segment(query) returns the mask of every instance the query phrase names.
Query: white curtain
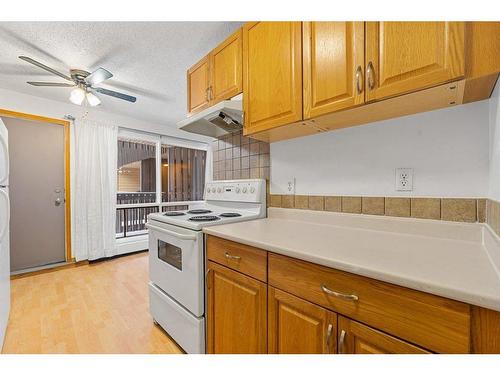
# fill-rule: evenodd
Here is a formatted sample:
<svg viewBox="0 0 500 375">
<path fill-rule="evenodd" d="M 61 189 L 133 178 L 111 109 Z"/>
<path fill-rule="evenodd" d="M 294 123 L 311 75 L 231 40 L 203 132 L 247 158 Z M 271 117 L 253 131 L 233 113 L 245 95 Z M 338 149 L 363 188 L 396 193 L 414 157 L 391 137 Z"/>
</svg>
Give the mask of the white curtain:
<svg viewBox="0 0 500 375">
<path fill-rule="evenodd" d="M 115 126 L 84 120 L 75 120 L 74 125 L 75 155 L 74 171 L 73 216 L 73 252 L 77 261 L 88 259 L 91 260 L 116 255 L 116 239 L 115 235 L 116 211 L 117 135 L 119 129 Z"/>
</svg>

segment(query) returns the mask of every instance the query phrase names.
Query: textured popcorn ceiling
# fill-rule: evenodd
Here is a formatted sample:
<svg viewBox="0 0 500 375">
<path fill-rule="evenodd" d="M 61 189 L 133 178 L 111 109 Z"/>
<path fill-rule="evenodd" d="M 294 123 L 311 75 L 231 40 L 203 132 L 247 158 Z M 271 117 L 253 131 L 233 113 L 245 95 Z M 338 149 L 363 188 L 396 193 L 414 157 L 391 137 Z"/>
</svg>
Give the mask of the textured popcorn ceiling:
<svg viewBox="0 0 500 375">
<path fill-rule="evenodd" d="M 136 103 L 132 104 L 110 97 L 100 95 L 103 110 L 174 127 L 176 122 L 186 116 L 186 70 L 239 27 L 242 23 L 230 22 L 43 22 L 0 22 L 0 88 L 12 90 L 68 103 L 68 99 L 71 88 L 52 88 L 34 87 L 25 83 L 29 80 L 38 81 L 65 82 L 64 80 L 19 59 L 18 55 L 26 55 L 68 75 L 70 68 L 84 69 L 91 72 L 98 67 L 105 67 L 115 76 L 100 86 L 130 94 L 138 98 Z"/>
</svg>

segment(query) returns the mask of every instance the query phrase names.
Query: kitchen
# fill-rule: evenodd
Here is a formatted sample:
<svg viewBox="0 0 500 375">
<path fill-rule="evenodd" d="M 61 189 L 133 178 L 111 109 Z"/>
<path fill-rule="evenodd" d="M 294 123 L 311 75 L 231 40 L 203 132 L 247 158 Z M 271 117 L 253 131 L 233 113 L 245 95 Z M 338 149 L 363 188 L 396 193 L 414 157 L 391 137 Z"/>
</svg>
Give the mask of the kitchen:
<svg viewBox="0 0 500 375">
<path fill-rule="evenodd" d="M 0 59 L 1 191 L 2 284 L 1 330 L 4 354 L 150 354 L 154 353 L 221 354 L 500 354 L 500 177 L 499 130 L 500 22 L 436 20 L 432 22 L 398 21 L 306 21 L 298 20 L 230 22 L 51 22 L 0 22 L 0 44 L 6 52 Z M 298 363 L 317 356 L 291 356 Z M 204 42 L 186 44 L 187 37 Z M 168 68 L 155 69 L 161 60 Z"/>
</svg>

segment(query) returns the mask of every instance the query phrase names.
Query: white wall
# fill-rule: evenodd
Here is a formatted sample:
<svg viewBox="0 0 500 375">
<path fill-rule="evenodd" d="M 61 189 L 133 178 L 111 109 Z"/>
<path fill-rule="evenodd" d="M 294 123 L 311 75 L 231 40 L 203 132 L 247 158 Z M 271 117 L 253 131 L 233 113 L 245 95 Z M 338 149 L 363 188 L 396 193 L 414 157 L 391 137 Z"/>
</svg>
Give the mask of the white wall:
<svg viewBox="0 0 500 375">
<path fill-rule="evenodd" d="M 498 83 L 489 102 L 490 140 L 490 144 L 489 187 L 489 193 L 488 197 L 496 200 L 500 200 L 500 86 Z"/>
<path fill-rule="evenodd" d="M 296 194 L 386 196 L 475 197 L 484 197 L 488 195 L 489 163 L 489 101 L 484 101 L 375 123 L 271 144 L 271 194 L 286 194 L 287 181 L 296 177 Z M 414 168 L 414 190 L 410 192 L 396 192 L 395 187 L 395 171 L 397 167 Z M 497 158 L 500 164 L 500 145 Z M 497 177 L 500 182 L 500 169 Z"/>
<path fill-rule="evenodd" d="M 9 110 L 62 119 L 66 115 L 71 115 L 76 118 L 81 117 L 87 109 L 89 110 L 88 118 L 95 121 L 108 122 L 122 127 L 159 134 L 211 143 L 211 138 L 197 135 L 183 131 L 177 129 L 175 125 L 152 123 L 144 121 L 139 119 L 108 112 L 102 107 L 92 108 L 86 108 L 72 104 L 68 101 L 67 103 L 46 99 L 39 97 L 0 88 L 0 108 Z M 134 104 L 124 103 L 124 105 L 136 105 Z"/>
</svg>

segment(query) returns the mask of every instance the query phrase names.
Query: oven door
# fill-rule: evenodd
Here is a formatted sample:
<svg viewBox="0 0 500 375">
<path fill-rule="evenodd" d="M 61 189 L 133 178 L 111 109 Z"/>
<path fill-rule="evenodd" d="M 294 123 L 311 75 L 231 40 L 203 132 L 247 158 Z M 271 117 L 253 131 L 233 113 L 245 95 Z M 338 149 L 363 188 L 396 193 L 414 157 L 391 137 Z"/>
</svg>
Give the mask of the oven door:
<svg viewBox="0 0 500 375">
<path fill-rule="evenodd" d="M 150 279 L 154 284 L 195 316 L 200 318 L 204 313 L 204 284 L 203 270 L 204 266 L 203 245 L 203 233 L 161 223 L 155 223 L 154 221 L 147 224 L 149 231 L 149 263 Z"/>
</svg>

